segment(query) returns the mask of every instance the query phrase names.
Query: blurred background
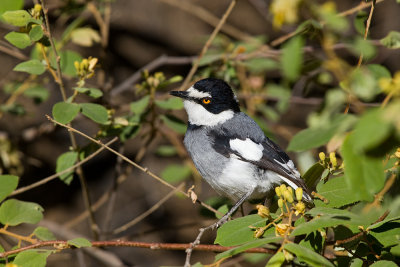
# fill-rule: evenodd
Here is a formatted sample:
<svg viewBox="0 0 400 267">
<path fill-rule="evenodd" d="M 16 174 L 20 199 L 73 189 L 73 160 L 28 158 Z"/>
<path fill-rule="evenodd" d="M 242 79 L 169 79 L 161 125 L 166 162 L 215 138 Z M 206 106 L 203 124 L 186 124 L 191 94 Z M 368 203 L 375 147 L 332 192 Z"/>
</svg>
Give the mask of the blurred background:
<svg viewBox="0 0 400 267">
<path fill-rule="evenodd" d="M 181 103 L 169 99 L 168 91 L 180 88 L 193 63 L 228 7 L 231 1 L 131 0 L 98 1 L 68 0 L 46 0 L 51 30 L 62 57 L 63 78 L 67 96 L 72 96 L 80 78 L 73 63 L 89 57 L 98 59 L 93 77 L 85 77 L 85 87 L 100 89 L 103 96 L 95 98 L 82 94 L 77 95 L 76 102 L 90 102 L 100 104 L 108 109 L 109 123 L 99 124 L 80 114 L 71 122 L 74 128 L 107 142 L 117 135 L 120 139 L 112 143 L 111 147 L 186 192 L 193 185 L 198 198 L 218 208 L 229 201 L 221 198 L 198 176 L 182 144 L 187 119 Z M 319 21 L 317 9 L 340 13 L 358 6 L 361 1 L 281 1 L 283 12 L 273 8 L 279 1 L 259 0 L 238 0 L 226 22 L 199 63 L 198 70 L 186 86 L 201 78 L 211 76 L 225 79 L 234 88 L 245 111 L 256 119 L 265 132 L 284 149 L 298 130 L 330 119 L 321 115 L 326 107 L 326 94 L 338 86 L 336 76 L 321 64 L 328 56 L 321 42 L 327 36 L 311 23 L 307 27 L 306 35 L 301 46 L 304 50 L 301 70 L 293 75 L 287 73 L 279 64 L 286 38 L 307 20 Z M 200 227 L 215 222 L 214 215 L 181 194 L 170 194 L 171 189 L 105 150 L 83 165 L 90 201 L 95 208 L 92 219 L 99 229 L 92 231 L 86 210 L 80 179 L 74 174 L 68 182 L 57 179 L 17 195 L 18 199 L 37 202 L 45 208 L 43 224 L 60 239 L 70 239 L 76 235 L 103 240 L 119 239 L 145 242 L 192 243 Z M 46 119 L 45 114 L 51 115 L 54 104 L 63 100 L 58 85 L 49 73 L 34 77 L 12 70 L 16 65 L 38 54 L 39 48 L 35 45 L 20 49 L 14 48 L 4 36 L 17 28 L 0 21 L 0 102 L 1 106 L 0 131 L 0 172 L 14 174 L 20 177 L 19 187 L 27 186 L 55 173 L 59 156 L 71 149 L 70 135 L 65 128 L 55 126 Z M 101 256 L 72 250 L 49 256 L 48 266 L 112 266 L 112 260 L 131 266 L 164 266 L 183 265 L 185 252 L 134 248 L 106 248 L 108 260 L 101 260 Z M 400 68 L 400 52 L 381 46 L 378 42 L 391 31 L 400 29 L 400 5 L 393 0 L 385 0 L 376 5 L 368 37 L 375 41 L 372 54 L 367 57 L 368 63 L 384 65 L 392 74 Z M 355 12 L 350 12 L 343 17 L 344 29 L 332 29 L 335 54 L 349 65 L 356 65 L 360 53 L 351 49 L 357 36 L 361 38 L 369 7 Z M 290 154 L 302 173 L 316 161 L 317 150 Z M 224 266 L 255 266 L 256 256 L 240 256 L 226 262 Z M 87 155 L 98 148 L 85 138 L 77 136 L 77 147 Z M 213 262 L 215 254 L 208 252 L 194 252 L 192 261 Z M 203 245 L 213 243 L 215 232 L 209 232 L 202 240 Z M 384 97 L 377 94 L 364 102 L 371 106 Z M 24 9 L 31 9 L 38 2 L 25 0 L 21 3 Z M 161 204 L 144 219 L 139 217 L 156 203 Z M 334 96 L 329 102 L 343 104 L 342 96 Z M 6 248 L 13 243 L 1 236 L 0 243 Z M 21 84 L 28 84 L 24 93 L 14 93 Z M 20 227 L 19 232 L 27 233 L 33 229 Z M 244 213 L 250 212 L 253 206 L 247 205 Z"/>
</svg>

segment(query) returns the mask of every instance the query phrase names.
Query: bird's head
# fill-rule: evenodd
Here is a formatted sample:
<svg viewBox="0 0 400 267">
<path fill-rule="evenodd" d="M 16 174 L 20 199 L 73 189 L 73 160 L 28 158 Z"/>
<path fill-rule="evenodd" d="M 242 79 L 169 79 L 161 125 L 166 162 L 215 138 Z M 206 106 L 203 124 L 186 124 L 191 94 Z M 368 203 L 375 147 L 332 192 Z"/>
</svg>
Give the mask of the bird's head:
<svg viewBox="0 0 400 267">
<path fill-rule="evenodd" d="M 185 91 L 171 91 L 169 94 L 182 98 L 184 102 L 184 106 L 188 115 L 189 124 L 201 126 L 214 126 L 224 122 L 232 118 L 235 112 L 240 112 L 239 104 L 230 86 L 222 80 L 213 78 L 206 78 L 197 82 L 191 87 Z"/>
</svg>

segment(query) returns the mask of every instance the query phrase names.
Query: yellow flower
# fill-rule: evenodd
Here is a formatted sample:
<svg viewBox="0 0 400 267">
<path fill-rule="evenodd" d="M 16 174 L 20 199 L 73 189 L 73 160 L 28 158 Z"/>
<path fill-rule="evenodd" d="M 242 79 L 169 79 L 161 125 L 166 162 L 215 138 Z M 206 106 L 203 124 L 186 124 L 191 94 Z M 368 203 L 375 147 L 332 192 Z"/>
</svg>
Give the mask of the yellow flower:
<svg viewBox="0 0 400 267">
<path fill-rule="evenodd" d="M 270 8 L 273 15 L 274 16 L 273 21 L 273 26 L 276 28 L 280 28 L 284 24 L 291 24 L 297 22 L 298 18 L 298 8 L 300 1 L 301 0 L 273 0 L 273 1 Z"/>
<path fill-rule="evenodd" d="M 277 224 L 275 228 L 275 232 L 277 236 L 281 236 L 285 235 L 285 234 L 289 228 L 289 224 L 283 223 L 279 223 L 281 224 Z"/>
<path fill-rule="evenodd" d="M 379 79 L 378 83 L 380 88 L 381 88 L 384 93 L 388 94 L 390 93 L 396 96 L 400 96 L 400 71 L 398 71 L 394 74 L 393 78 L 386 78 L 386 77 Z"/>
<path fill-rule="evenodd" d="M 270 213 L 269 208 L 263 205 L 257 205 L 256 207 L 258 211 L 258 213 L 257 213 L 260 217 L 264 218 L 268 218 L 270 215 Z"/>
</svg>

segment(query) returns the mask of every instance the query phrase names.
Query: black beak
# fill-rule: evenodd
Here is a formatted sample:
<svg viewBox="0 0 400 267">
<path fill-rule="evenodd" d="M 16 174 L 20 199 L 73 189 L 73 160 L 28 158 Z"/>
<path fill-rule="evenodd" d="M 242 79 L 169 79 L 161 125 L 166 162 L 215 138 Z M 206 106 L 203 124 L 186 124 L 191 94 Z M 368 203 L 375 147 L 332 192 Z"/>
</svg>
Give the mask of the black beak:
<svg viewBox="0 0 400 267">
<path fill-rule="evenodd" d="M 170 95 L 182 98 L 183 99 L 188 99 L 188 93 L 185 91 L 172 91 L 171 90 Z"/>
</svg>

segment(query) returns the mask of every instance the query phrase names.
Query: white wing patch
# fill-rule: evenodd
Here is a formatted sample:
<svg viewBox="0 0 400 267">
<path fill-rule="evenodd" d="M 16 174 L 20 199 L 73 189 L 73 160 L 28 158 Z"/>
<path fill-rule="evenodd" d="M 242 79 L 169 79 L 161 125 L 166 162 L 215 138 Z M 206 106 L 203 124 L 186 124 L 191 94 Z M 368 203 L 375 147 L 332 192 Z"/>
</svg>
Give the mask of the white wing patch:
<svg viewBox="0 0 400 267">
<path fill-rule="evenodd" d="M 201 99 L 199 98 L 210 97 L 211 99 L 211 95 L 210 94 L 206 92 L 202 92 L 198 90 L 193 87 L 190 87 L 190 88 L 186 90 L 189 96 L 194 98 L 198 98 Z"/>
<path fill-rule="evenodd" d="M 244 158 L 248 160 L 255 161 L 257 161 L 261 159 L 263 155 L 263 146 L 254 142 L 251 139 L 247 138 L 245 140 L 237 139 L 231 139 L 229 143 L 231 148 L 236 151 Z"/>
</svg>

